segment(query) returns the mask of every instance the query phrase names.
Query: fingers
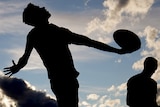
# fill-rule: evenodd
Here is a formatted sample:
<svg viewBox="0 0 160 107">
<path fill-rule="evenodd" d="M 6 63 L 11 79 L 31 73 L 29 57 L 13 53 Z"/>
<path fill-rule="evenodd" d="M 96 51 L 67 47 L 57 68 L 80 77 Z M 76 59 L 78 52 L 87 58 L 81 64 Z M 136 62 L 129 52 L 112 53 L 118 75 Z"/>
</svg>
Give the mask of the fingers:
<svg viewBox="0 0 160 107">
<path fill-rule="evenodd" d="M 12 74 L 12 72 L 9 72 L 4 75 L 7 75 Z"/>
<path fill-rule="evenodd" d="M 3 73 L 4 72 L 7 72 L 11 70 L 9 69 L 4 69 Z"/>
<path fill-rule="evenodd" d="M 4 71 L 6 69 L 10 69 L 10 67 L 6 67 L 5 69 L 4 67 Z"/>
<path fill-rule="evenodd" d="M 2 71 L 6 74 L 4 75 L 9 75 L 10 78 L 13 74 L 10 69 L 10 67 L 4 68 L 4 71 Z"/>
<path fill-rule="evenodd" d="M 4 75 L 10 75 L 7 77 L 10 77 L 14 74 L 11 72 L 9 72 Z"/>
<path fill-rule="evenodd" d="M 5 74 L 6 75 L 12 74 L 13 73 L 9 70 L 11 69 L 4 69 L 4 71 L 3 71 Z"/>
<path fill-rule="evenodd" d="M 5 70 L 2 72 L 5 72 L 5 75 L 9 75 L 10 78 L 13 74 L 14 74 L 12 70 L 11 71 L 12 67 L 17 66 L 15 65 L 17 64 L 13 61 L 15 60 L 12 60 L 13 66 L 11 67 L 7 67 L 3 69 Z"/>
<path fill-rule="evenodd" d="M 5 75 L 9 75 L 10 78 L 13 74 L 10 70 L 8 73 L 5 73 Z M 6 72 L 8 71 L 4 71 Z"/>
</svg>

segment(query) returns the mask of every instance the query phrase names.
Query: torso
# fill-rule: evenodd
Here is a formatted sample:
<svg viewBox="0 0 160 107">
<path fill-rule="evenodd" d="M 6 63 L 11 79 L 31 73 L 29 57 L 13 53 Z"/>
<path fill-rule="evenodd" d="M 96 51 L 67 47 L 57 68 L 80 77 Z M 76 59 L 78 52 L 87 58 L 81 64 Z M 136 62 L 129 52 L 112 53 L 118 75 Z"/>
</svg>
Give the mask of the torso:
<svg viewBox="0 0 160 107">
<path fill-rule="evenodd" d="M 68 46 L 70 42 L 69 41 L 68 37 L 70 32 L 67 32 L 65 29 L 63 32 L 63 29 L 58 27 L 54 25 L 48 25 L 48 26 L 36 28 L 34 28 L 31 32 L 32 35 L 30 36 L 33 43 L 34 48 L 36 49 L 40 56 L 43 61 L 44 64 L 49 72 L 49 75 L 58 75 L 66 73 L 72 74 L 76 71 L 73 64 L 73 60 L 71 54 L 71 53 Z"/>
</svg>

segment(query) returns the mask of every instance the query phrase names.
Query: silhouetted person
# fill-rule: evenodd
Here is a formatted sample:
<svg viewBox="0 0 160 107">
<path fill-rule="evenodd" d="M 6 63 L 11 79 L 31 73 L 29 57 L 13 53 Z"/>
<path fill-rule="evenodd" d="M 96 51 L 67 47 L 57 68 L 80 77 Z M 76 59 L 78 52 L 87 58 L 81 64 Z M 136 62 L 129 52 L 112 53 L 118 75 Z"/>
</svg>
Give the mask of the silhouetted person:
<svg viewBox="0 0 160 107">
<path fill-rule="evenodd" d="M 144 67 L 143 72 L 132 77 L 128 80 L 127 87 L 127 105 L 131 107 L 158 107 L 156 102 L 157 86 L 157 82 L 151 78 L 152 74 L 154 73 L 157 68 L 158 64 L 158 62 L 155 58 L 151 57 L 147 57 L 144 62 Z"/>
<path fill-rule="evenodd" d="M 85 36 L 74 33 L 67 29 L 62 27 L 59 27 L 53 24 L 50 24 L 48 20 L 51 15 L 44 7 L 41 8 L 30 3 L 24 10 L 23 15 L 23 22 L 34 27 L 29 33 L 27 37 L 27 40 L 24 54 L 23 55 L 19 60 L 17 64 L 15 64 L 13 60 L 13 66 L 5 68 L 4 72 L 7 72 L 6 75 L 11 75 L 18 72 L 18 71 L 26 65 L 29 57 L 33 48 L 35 48 L 42 60 L 44 65 L 46 68 L 48 72 L 48 78 L 50 79 L 51 87 L 51 88 L 55 95 L 57 99 L 58 105 L 60 107 L 78 107 L 78 92 L 79 84 L 77 80 L 77 78 L 79 74 L 76 70 L 74 66 L 72 57 L 68 46 L 69 44 L 84 45 L 105 51 L 112 52 L 120 54 L 122 54 L 127 53 L 122 49 L 117 49 L 100 42 L 93 40 L 92 40 Z"/>
</svg>

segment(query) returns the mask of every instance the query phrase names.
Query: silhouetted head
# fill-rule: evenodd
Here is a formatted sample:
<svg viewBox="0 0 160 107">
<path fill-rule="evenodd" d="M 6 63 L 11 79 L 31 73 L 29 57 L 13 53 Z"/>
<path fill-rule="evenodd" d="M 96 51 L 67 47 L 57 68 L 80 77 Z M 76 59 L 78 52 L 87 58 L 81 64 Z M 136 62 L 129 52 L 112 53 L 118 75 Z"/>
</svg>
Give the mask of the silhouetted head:
<svg viewBox="0 0 160 107">
<path fill-rule="evenodd" d="M 51 15 L 44 7 L 40 8 L 39 6 L 36 6 L 31 3 L 29 3 L 27 7 L 24 9 L 23 16 L 23 22 L 29 25 L 36 26 L 42 25 L 49 22 L 48 21 L 48 20 Z"/>
<path fill-rule="evenodd" d="M 151 57 L 147 57 L 144 62 L 144 73 L 148 75 L 149 76 L 150 76 L 154 73 L 158 66 L 158 62 L 155 58 Z"/>
</svg>

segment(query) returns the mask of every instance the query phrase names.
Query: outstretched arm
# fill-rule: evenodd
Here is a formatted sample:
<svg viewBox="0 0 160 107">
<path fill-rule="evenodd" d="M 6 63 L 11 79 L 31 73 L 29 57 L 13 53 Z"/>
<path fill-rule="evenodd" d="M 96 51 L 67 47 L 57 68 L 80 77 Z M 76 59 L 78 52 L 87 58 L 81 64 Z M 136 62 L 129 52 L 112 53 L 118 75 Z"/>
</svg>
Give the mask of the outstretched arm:
<svg viewBox="0 0 160 107">
<path fill-rule="evenodd" d="M 71 37 L 72 43 L 79 45 L 84 45 L 95 48 L 101 50 L 105 51 L 112 52 L 120 54 L 123 54 L 128 53 L 126 51 L 122 49 L 118 49 L 113 47 L 101 42 L 93 40 L 85 36 L 74 33 L 72 33 L 72 37 L 71 35 L 72 39 Z"/>
<path fill-rule="evenodd" d="M 13 66 L 4 68 L 4 72 L 7 73 L 4 75 L 9 75 L 9 77 L 16 73 L 22 68 L 26 65 L 29 58 L 31 52 L 33 48 L 32 42 L 30 40 L 28 35 L 27 39 L 25 51 L 23 55 L 19 60 L 17 64 L 15 64 L 14 60 L 12 60 Z"/>
</svg>

